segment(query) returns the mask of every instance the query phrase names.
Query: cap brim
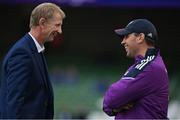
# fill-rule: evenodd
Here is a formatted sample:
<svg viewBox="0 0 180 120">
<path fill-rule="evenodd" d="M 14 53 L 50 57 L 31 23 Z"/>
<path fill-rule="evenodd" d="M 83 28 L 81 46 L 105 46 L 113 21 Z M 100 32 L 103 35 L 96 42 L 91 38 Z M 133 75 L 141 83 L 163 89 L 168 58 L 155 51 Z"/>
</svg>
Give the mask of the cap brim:
<svg viewBox="0 0 180 120">
<path fill-rule="evenodd" d="M 116 34 L 122 37 L 123 36 L 130 34 L 131 32 L 127 30 L 124 28 L 122 29 L 118 29 L 114 30 Z"/>
</svg>

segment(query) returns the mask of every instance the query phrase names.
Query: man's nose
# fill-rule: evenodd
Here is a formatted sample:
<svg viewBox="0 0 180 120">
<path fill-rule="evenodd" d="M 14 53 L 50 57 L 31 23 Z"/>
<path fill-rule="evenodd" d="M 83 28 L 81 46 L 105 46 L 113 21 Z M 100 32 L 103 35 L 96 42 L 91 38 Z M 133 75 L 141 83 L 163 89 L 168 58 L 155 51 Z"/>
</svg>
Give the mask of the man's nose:
<svg viewBox="0 0 180 120">
<path fill-rule="evenodd" d="M 57 31 L 59 32 L 57 33 L 62 33 L 62 31 L 61 27 L 60 28 L 59 27 Z"/>
<path fill-rule="evenodd" d="M 122 42 L 121 40 L 121 45 L 124 45 L 125 43 L 125 39 L 123 38 Z"/>
</svg>

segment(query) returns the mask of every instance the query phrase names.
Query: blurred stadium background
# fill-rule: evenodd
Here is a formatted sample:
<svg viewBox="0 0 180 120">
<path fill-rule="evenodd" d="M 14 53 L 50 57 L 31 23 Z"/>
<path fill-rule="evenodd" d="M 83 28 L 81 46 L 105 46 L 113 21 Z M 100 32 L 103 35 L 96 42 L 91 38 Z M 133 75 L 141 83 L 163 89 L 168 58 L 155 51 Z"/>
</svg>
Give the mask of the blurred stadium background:
<svg viewBox="0 0 180 120">
<path fill-rule="evenodd" d="M 12 45 L 29 30 L 29 17 L 32 10 L 37 4 L 44 2 L 53 2 L 58 4 L 65 11 L 66 15 L 63 25 L 63 33 L 60 40 L 56 40 L 51 43 L 45 44 L 46 52 L 45 52 L 49 68 L 50 76 L 53 83 L 55 95 L 55 118 L 60 119 L 109 119 L 114 119 L 105 115 L 102 111 L 102 98 L 104 93 L 109 85 L 117 80 L 121 77 L 133 60 L 126 58 L 124 50 L 120 44 L 119 38 L 115 35 L 113 30 L 120 27 L 123 27 L 130 21 L 137 18 L 146 18 L 153 22 L 157 28 L 159 35 L 159 40 L 157 41 L 157 45 L 160 49 L 169 73 L 170 83 L 170 98 L 168 115 L 170 119 L 180 119 L 180 63 L 179 65 L 180 57 L 179 58 L 180 52 L 179 46 L 180 42 L 179 34 L 180 35 L 180 0 L 153 0 L 149 1 L 143 0 L 66 0 L 0 0 L 0 60 L 1 64 L 5 54 Z"/>
</svg>

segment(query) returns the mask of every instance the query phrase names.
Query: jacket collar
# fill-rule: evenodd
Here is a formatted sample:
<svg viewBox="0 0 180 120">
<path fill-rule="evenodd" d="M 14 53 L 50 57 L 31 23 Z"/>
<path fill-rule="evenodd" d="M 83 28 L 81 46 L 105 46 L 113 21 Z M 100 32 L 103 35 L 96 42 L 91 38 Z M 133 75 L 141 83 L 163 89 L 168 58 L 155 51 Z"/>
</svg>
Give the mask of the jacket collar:
<svg viewBox="0 0 180 120">
<path fill-rule="evenodd" d="M 145 57 L 144 57 L 141 55 L 136 56 L 135 59 L 136 62 L 148 57 L 149 56 L 155 55 L 156 56 L 159 54 L 160 50 L 155 48 L 148 48 L 145 54 Z"/>
</svg>

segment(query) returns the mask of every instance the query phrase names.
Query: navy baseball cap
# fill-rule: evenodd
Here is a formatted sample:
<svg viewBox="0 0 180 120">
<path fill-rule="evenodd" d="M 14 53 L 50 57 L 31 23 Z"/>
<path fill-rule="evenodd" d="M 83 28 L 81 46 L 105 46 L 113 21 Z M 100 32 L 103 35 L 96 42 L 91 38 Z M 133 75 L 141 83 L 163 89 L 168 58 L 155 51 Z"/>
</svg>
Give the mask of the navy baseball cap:
<svg viewBox="0 0 180 120">
<path fill-rule="evenodd" d="M 145 35 L 145 39 L 146 37 L 148 41 L 149 40 L 153 42 L 157 41 L 158 38 L 157 31 L 155 27 L 151 22 L 146 19 L 136 19 L 132 21 L 126 26 L 127 27 L 121 29 L 117 29 L 115 30 L 116 34 L 117 34 L 121 37 L 125 37 L 123 36 L 133 33 L 144 33 Z"/>
</svg>

